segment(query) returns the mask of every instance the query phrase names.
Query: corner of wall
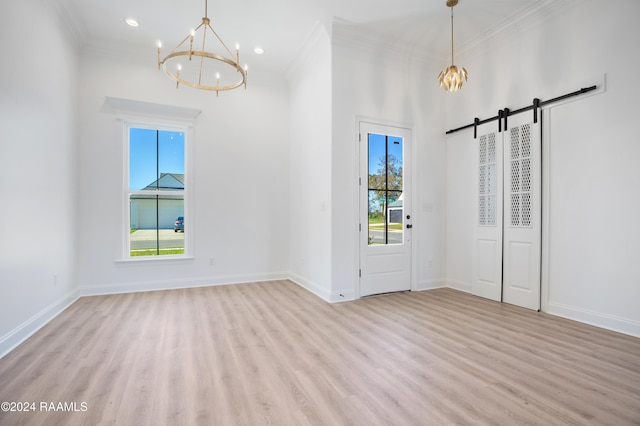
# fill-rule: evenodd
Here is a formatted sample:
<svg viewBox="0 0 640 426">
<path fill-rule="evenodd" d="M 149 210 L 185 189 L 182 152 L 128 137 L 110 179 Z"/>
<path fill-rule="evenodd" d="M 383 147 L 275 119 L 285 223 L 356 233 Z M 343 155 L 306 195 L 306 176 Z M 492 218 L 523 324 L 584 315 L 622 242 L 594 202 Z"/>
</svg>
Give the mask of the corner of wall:
<svg viewBox="0 0 640 426">
<path fill-rule="evenodd" d="M 288 279 L 303 288 L 309 291 L 324 300 L 328 302 L 332 302 L 333 297 L 331 292 L 327 291 L 327 289 L 317 283 L 313 282 L 310 280 L 306 279 L 299 275 L 292 272 L 288 278 Z"/>
<path fill-rule="evenodd" d="M 5 335 L 0 337 L 0 359 L 6 355 L 56 317 L 79 298 L 79 291 L 76 289 L 64 296 L 54 302 Z"/>
<path fill-rule="evenodd" d="M 424 280 L 418 281 L 415 289 L 412 290 L 419 291 L 432 290 L 434 289 L 447 287 L 447 281 L 442 278 L 440 279 L 436 279 Z"/>
<path fill-rule="evenodd" d="M 472 287 L 471 283 L 453 280 L 448 280 L 446 283 L 446 287 L 465 292 L 470 293 L 472 292 Z"/>
</svg>

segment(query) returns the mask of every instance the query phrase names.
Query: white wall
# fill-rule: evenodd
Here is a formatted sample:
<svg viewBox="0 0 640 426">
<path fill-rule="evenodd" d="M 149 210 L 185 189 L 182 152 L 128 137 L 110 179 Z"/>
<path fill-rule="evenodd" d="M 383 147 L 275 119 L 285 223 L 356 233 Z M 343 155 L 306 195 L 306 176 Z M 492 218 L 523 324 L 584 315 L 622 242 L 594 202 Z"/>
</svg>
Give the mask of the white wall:
<svg viewBox="0 0 640 426">
<path fill-rule="evenodd" d="M 256 70 L 249 72 L 248 88 L 216 94 L 184 87 L 176 91 L 175 84 L 155 67 L 154 51 L 150 50 L 148 58 L 138 59 L 109 52 L 90 50 L 81 58 L 79 175 L 78 244 L 78 283 L 83 294 L 193 286 L 282 278 L 287 277 L 289 269 L 289 110 L 287 85 L 283 76 L 266 74 Z M 194 222 L 187 225 L 194 243 L 193 259 L 175 261 L 117 262 L 122 259 L 123 221 L 122 175 L 123 171 L 123 148 L 113 114 L 101 112 L 106 96 L 202 110 L 195 122 L 193 158 L 193 202 Z"/>
<path fill-rule="evenodd" d="M 445 285 L 445 249 L 446 235 L 444 226 L 446 210 L 445 182 L 446 170 L 444 161 L 446 145 L 443 137 L 444 95 L 437 91 L 437 65 L 405 55 L 353 43 L 336 26 L 333 41 L 333 91 L 332 114 L 333 126 L 332 167 L 332 292 L 337 301 L 341 293 L 350 298 L 357 294 L 359 254 L 358 239 L 358 162 L 357 125 L 359 116 L 385 124 L 393 124 L 411 128 L 414 164 L 413 184 L 414 192 L 412 219 L 416 250 L 414 254 L 415 275 L 412 284 L 414 289 L 426 289 Z"/>
<path fill-rule="evenodd" d="M 473 166 L 474 160 L 473 151 L 469 146 L 473 137 L 473 131 L 466 130 L 451 134 L 446 139 L 446 162 L 447 166 L 446 181 L 447 185 L 446 230 L 447 239 L 446 252 L 446 274 L 448 286 L 462 291 L 471 292 L 473 227 L 475 217 L 476 199 L 470 190 L 475 187 L 473 174 L 478 168 Z M 457 96 L 463 92 L 459 92 L 450 96 Z M 467 90 L 464 86 L 462 90 Z"/>
<path fill-rule="evenodd" d="M 473 52 L 455 56 L 468 69 L 471 78 L 465 88 L 448 101 L 447 129 L 473 122 L 473 117 L 485 118 L 495 115 L 498 109 L 506 107 L 513 109 L 530 103 L 534 97 L 548 99 L 595 83 L 606 72 L 606 92 L 544 110 L 546 139 L 543 143 L 548 191 L 542 196 L 548 211 L 544 266 L 548 272 L 543 284 L 543 309 L 552 313 L 640 336 L 640 275 L 637 268 L 640 252 L 639 196 L 640 170 L 637 165 L 640 154 L 636 125 L 640 88 L 633 79 L 633 70 L 640 68 L 640 54 L 637 48 L 640 31 L 636 21 L 640 14 L 640 3 L 634 0 L 617 0 L 613 2 L 585 0 L 568 2 L 569 7 L 541 19 L 536 18 L 511 30 L 512 34 L 485 42 Z M 470 244 L 470 235 L 448 232 L 448 277 L 459 286 L 465 278 L 470 287 L 471 251 L 450 249 Z M 469 174 L 450 181 L 447 188 L 449 208 L 466 204 L 465 199 L 473 199 L 474 195 Z M 457 137 L 448 150 L 447 166 L 451 177 L 456 171 L 474 167 Z M 468 227 L 474 218 L 472 208 L 467 215 L 461 212 L 448 216 L 448 230 Z M 474 149 L 470 137 L 466 149 Z"/>
<path fill-rule="evenodd" d="M 76 83 L 78 63 L 74 45 L 59 22 L 56 13 L 46 1 L 24 0 L 19 2 L 1 2 L 0 7 L 0 35 L 3 64 L 0 68 L 0 126 L 2 133 L 0 140 L 0 181 L 2 185 L 0 256 L 0 357 L 76 298 L 74 290 L 74 239 L 77 217 L 75 213 L 76 151 Z M 36 28 L 40 31 L 24 30 Z"/>
<path fill-rule="evenodd" d="M 294 281 L 327 300 L 331 300 L 331 231 L 332 227 L 331 212 L 331 179 L 332 175 L 331 152 L 331 49 L 329 37 L 325 28 L 318 25 L 289 73 L 291 122 L 290 141 L 290 229 L 291 233 L 290 254 L 291 276 Z"/>
</svg>

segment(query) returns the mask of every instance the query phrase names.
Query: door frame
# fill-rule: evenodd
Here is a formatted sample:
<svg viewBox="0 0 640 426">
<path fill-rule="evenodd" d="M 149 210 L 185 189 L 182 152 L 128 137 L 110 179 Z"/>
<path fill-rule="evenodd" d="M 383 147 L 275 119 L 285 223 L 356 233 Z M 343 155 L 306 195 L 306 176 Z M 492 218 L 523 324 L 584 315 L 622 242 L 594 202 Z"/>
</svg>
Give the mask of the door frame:
<svg viewBox="0 0 640 426">
<path fill-rule="evenodd" d="M 356 247 L 354 255 L 354 299 L 362 298 L 360 287 L 360 276 L 362 249 L 361 242 L 361 234 L 364 230 L 364 224 L 360 223 L 362 205 L 360 201 L 361 187 L 359 180 L 361 175 L 360 152 L 360 126 L 364 123 L 376 126 L 399 128 L 409 132 L 410 137 L 409 150 L 410 160 L 408 164 L 410 168 L 409 175 L 411 182 L 409 193 L 412 205 L 411 220 L 413 226 L 410 247 L 410 291 L 418 291 L 417 280 L 417 238 L 421 230 L 420 211 L 417 207 L 417 188 L 418 184 L 416 162 L 416 133 L 415 126 L 410 123 L 382 119 L 359 115 L 355 117 L 354 133 L 355 167 L 354 165 L 355 176 L 354 180 L 355 186 L 354 194 L 357 201 L 355 212 L 354 242 Z M 361 232 L 360 224 L 363 228 Z"/>
</svg>

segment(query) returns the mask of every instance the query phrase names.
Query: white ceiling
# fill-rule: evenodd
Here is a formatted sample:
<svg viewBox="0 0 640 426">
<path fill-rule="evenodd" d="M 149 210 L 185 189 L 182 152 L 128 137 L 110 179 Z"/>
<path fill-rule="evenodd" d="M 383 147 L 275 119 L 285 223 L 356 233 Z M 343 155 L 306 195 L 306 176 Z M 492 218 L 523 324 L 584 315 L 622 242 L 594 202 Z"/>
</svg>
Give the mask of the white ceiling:
<svg viewBox="0 0 640 426">
<path fill-rule="evenodd" d="M 352 26 L 354 31 L 378 39 L 382 38 L 390 44 L 398 43 L 413 51 L 424 51 L 426 56 L 447 58 L 450 53 L 450 11 L 444 0 L 209 0 L 208 13 L 213 27 L 229 46 L 239 43 L 241 47 L 241 62 L 248 63 L 251 68 L 262 68 L 281 72 L 287 69 L 317 24 L 330 25 L 335 18 Z M 56 0 L 68 23 L 84 47 L 118 48 L 155 54 L 157 41 L 162 40 L 164 45 L 173 47 L 200 23 L 204 14 L 205 0 Z M 507 23 L 551 4 L 555 0 L 460 0 L 454 11 L 455 44 L 457 52 L 478 38 L 504 28 Z M 128 15 L 140 20 L 140 26 L 134 29 L 123 23 Z M 259 57 L 252 51 L 257 46 L 263 46 L 265 53 Z"/>
</svg>

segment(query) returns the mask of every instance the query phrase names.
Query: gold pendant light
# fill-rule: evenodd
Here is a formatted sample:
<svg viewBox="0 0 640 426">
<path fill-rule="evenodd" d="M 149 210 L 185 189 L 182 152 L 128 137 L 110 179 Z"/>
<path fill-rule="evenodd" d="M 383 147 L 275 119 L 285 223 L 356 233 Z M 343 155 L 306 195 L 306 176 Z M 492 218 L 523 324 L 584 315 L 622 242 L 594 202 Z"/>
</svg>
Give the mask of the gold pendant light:
<svg viewBox="0 0 640 426">
<path fill-rule="evenodd" d="M 234 55 L 212 27 L 208 15 L 208 1 L 205 0 L 205 17 L 202 18 L 202 22 L 167 55 L 162 59 L 161 54 L 162 43 L 158 42 L 158 69 L 162 68 L 169 77 L 176 81 L 176 89 L 181 84 L 198 89 L 214 91 L 216 92 L 234 89 L 243 86 L 246 90 L 247 76 L 247 66 L 242 67 L 239 62 L 239 48 L 237 44 Z M 210 34 L 211 42 L 209 51 L 206 47 L 207 34 Z M 237 78 L 232 76 L 237 73 Z M 175 64 L 170 66 L 171 61 Z"/>
<path fill-rule="evenodd" d="M 458 67 L 455 65 L 453 60 L 454 56 L 453 7 L 458 4 L 458 0 L 447 0 L 446 6 L 451 8 L 451 65 L 446 68 L 439 74 L 438 79 L 440 86 L 449 92 L 455 92 L 459 90 L 467 79 L 468 74 L 464 67 Z"/>
</svg>

